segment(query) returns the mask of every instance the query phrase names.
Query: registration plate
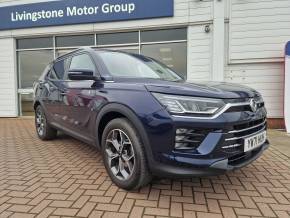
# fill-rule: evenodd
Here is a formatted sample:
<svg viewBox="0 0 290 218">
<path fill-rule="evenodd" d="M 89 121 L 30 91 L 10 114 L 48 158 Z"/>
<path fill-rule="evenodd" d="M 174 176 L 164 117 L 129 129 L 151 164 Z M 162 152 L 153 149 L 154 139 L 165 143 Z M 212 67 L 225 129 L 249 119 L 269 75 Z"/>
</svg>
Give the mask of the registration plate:
<svg viewBox="0 0 290 218">
<path fill-rule="evenodd" d="M 258 134 L 251 137 L 245 139 L 244 148 L 244 152 L 247 152 L 259 147 L 260 146 L 266 142 L 267 135 L 266 131 L 263 132 Z"/>
</svg>

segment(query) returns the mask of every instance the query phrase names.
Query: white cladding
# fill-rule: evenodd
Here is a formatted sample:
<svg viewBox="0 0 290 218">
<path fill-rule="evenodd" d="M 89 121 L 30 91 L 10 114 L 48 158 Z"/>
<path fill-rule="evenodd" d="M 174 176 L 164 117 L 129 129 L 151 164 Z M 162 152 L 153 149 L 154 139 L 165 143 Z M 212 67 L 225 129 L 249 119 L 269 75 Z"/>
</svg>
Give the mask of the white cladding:
<svg viewBox="0 0 290 218">
<path fill-rule="evenodd" d="M 225 81 L 230 82 L 234 82 L 244 84 L 252 87 L 258 90 L 263 94 L 270 117 L 278 118 L 283 117 L 284 85 L 284 50 L 286 42 L 290 40 L 290 1 L 288 0 L 232 0 L 230 1 L 228 43 L 228 58 L 225 73 Z"/>
<path fill-rule="evenodd" d="M 289 26 L 290 18 L 290 0 L 248 0 L 244 1 L 238 0 L 232 0 L 231 3 L 230 28 L 230 61 L 236 61 L 240 60 L 245 62 L 250 61 L 252 62 L 267 58 L 271 60 L 284 58 L 284 47 L 286 42 L 289 41 L 290 33 L 290 24 Z"/>
<path fill-rule="evenodd" d="M 212 32 L 208 33 L 205 33 L 205 25 L 192 25 L 194 26 L 189 26 L 188 31 L 188 56 L 187 58 L 188 60 L 187 64 L 188 72 L 187 79 L 192 82 L 197 81 L 202 81 L 211 80 L 212 70 L 212 62 L 211 64 L 212 56 Z"/>
<path fill-rule="evenodd" d="M 16 101 L 17 103 L 16 86 L 15 53 L 14 42 L 13 38 L 7 38 L 3 39 L 0 39 L 0 46 L 1 50 L 0 55 L 0 116 L 3 117 L 13 117 L 17 116 L 17 106 Z"/>
<path fill-rule="evenodd" d="M 211 80 L 215 78 L 214 74 L 218 70 L 213 67 L 214 52 L 213 51 L 215 43 L 225 42 L 225 57 L 220 59 L 225 62 L 223 77 L 225 81 L 244 84 L 257 89 L 263 94 L 269 113 L 269 117 L 276 118 L 283 117 L 283 77 L 284 71 L 283 62 L 284 45 L 290 38 L 290 0 L 175 0 L 174 11 L 174 18 L 152 19 L 106 23 L 102 23 L 48 27 L 26 29 L 6 31 L 0 31 L 0 49 L 1 47 L 0 60 L 1 65 L 0 72 L 0 116 L 17 116 L 16 74 L 17 75 L 15 64 L 16 62 L 14 42 L 14 37 L 33 36 L 78 33 L 87 32 L 122 31 L 146 28 L 161 28 L 181 26 L 188 26 L 188 77 L 189 81 Z M 221 38 L 213 37 L 214 33 L 214 16 L 221 7 L 214 7 L 217 2 L 224 4 L 225 28 L 225 37 Z M 22 4 L 36 2 L 41 2 L 34 0 L 1 0 L 0 7 L 15 4 Z M 208 33 L 205 32 L 205 25 L 209 25 L 211 31 Z"/>
</svg>

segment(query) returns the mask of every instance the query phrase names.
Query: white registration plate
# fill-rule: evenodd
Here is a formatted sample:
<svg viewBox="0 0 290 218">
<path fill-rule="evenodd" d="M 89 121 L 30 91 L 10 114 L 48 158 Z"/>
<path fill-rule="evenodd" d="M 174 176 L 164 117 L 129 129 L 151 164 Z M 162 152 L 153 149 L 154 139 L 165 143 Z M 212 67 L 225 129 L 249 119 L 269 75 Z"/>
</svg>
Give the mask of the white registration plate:
<svg viewBox="0 0 290 218">
<path fill-rule="evenodd" d="M 259 147 L 260 146 L 265 143 L 267 138 L 267 134 L 265 130 L 264 132 L 258 134 L 251 137 L 245 139 L 244 146 L 244 152 L 247 152 Z"/>
</svg>

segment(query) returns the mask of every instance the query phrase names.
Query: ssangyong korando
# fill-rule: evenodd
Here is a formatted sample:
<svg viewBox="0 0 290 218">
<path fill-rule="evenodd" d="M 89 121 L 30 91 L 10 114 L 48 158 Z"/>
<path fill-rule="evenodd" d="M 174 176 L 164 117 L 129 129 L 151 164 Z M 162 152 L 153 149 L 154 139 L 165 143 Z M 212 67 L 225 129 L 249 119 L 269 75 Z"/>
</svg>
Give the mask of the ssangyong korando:
<svg viewBox="0 0 290 218">
<path fill-rule="evenodd" d="M 267 114 L 262 96 L 256 91 L 248 87 L 232 84 L 214 82 L 200 83 L 185 82 L 177 73 L 163 64 L 151 58 L 136 54 L 88 48 L 81 48 L 58 58 L 48 65 L 40 79 L 34 84 L 35 97 L 34 106 L 36 114 L 35 123 L 38 136 L 43 140 L 49 140 L 56 137 L 57 131 L 61 131 L 87 143 L 94 145 L 101 151 L 105 167 L 113 182 L 122 188 L 130 190 L 146 185 L 154 175 L 164 177 L 191 177 L 218 174 L 245 166 L 258 158 L 269 145 L 266 133 L 267 126 L 266 115 Z"/>
</svg>

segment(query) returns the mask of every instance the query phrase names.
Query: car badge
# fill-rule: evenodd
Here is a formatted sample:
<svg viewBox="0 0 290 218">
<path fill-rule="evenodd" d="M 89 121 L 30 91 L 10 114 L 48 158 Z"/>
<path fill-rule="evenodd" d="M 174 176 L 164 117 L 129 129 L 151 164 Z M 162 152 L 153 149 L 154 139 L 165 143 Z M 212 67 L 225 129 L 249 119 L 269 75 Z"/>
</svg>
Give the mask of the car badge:
<svg viewBox="0 0 290 218">
<path fill-rule="evenodd" d="M 253 99 L 251 99 L 250 102 L 250 106 L 253 112 L 256 112 L 258 108 L 258 103 Z"/>
</svg>

